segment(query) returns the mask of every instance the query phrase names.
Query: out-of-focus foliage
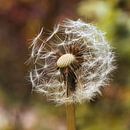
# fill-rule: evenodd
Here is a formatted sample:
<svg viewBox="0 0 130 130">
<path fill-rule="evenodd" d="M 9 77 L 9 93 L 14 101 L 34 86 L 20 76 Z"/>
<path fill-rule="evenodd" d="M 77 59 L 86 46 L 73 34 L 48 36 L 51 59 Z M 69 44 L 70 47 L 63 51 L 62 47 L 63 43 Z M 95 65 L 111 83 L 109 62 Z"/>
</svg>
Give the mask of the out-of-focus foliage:
<svg viewBox="0 0 130 130">
<path fill-rule="evenodd" d="M 105 31 L 103 32 L 107 32 L 107 37 L 109 40 L 113 45 L 117 54 L 117 62 L 120 63 L 116 66 L 119 68 L 116 77 L 117 75 L 116 80 L 118 84 L 126 85 L 126 86 L 130 85 L 130 68 L 129 70 L 130 64 L 130 1 L 128 0 L 101 0 L 92 0 L 86 1 L 85 0 L 81 2 L 78 9 L 79 14 L 85 18 L 86 20 L 95 21 L 93 22 Z"/>
<path fill-rule="evenodd" d="M 130 130 L 130 1 L 128 0 L 49 0 L 0 0 L 0 130 L 66 130 L 65 117 L 65 111 L 64 106 L 57 107 L 53 104 L 47 103 L 45 98 L 38 94 L 31 92 L 31 86 L 28 80 L 28 67 L 24 64 L 27 59 L 29 54 L 28 49 L 32 40 L 40 30 L 42 26 L 50 31 L 55 23 L 65 18 L 78 19 L 79 17 L 98 26 L 107 33 L 107 37 L 110 42 L 115 49 L 116 53 L 117 65 L 117 69 L 114 76 L 113 84 L 109 87 L 105 89 L 103 97 L 96 99 L 92 102 L 77 106 L 77 126 L 79 130 Z"/>
</svg>

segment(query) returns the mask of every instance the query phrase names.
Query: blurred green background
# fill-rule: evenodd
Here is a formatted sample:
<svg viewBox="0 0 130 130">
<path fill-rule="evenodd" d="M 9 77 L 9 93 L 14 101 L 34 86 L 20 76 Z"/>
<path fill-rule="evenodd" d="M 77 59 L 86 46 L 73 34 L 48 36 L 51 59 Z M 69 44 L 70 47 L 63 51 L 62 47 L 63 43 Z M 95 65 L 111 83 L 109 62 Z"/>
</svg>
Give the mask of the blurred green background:
<svg viewBox="0 0 130 130">
<path fill-rule="evenodd" d="M 70 18 L 75 20 L 79 18 L 87 22 L 93 23 L 99 27 L 105 32 L 108 40 L 113 47 L 116 54 L 116 64 L 117 68 L 113 74 L 113 79 L 110 86 L 106 87 L 103 91 L 103 96 L 98 98 L 93 101 L 89 103 L 85 103 L 81 105 L 77 105 L 77 130 L 130 130 L 130 0 L 0 0 L 0 130 L 66 130 L 65 111 L 64 106 L 56 106 L 53 104 L 46 101 L 46 98 L 39 94 L 31 92 L 31 85 L 28 79 L 28 66 L 24 64 L 29 56 L 29 52 L 28 48 L 32 40 L 40 30 L 42 26 L 49 30 L 52 30 L 54 24 L 61 20 L 65 18 Z"/>
</svg>

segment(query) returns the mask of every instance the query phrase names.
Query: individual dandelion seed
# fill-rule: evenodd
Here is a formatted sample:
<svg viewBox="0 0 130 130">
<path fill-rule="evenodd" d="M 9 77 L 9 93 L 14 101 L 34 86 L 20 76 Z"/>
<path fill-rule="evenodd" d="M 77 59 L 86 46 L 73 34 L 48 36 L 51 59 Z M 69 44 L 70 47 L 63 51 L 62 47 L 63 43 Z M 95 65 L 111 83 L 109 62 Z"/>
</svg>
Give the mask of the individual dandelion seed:
<svg viewBox="0 0 130 130">
<path fill-rule="evenodd" d="M 41 38 L 43 29 L 33 41 L 32 46 L 32 50 L 30 60 L 31 58 L 33 68 L 30 74 L 30 79 L 32 83 L 33 89 L 46 95 L 48 99 L 53 101 L 59 104 L 70 103 L 80 103 L 87 100 L 92 100 L 98 93 L 101 94 L 101 88 L 107 85 L 109 80 L 109 74 L 114 68 L 113 63 L 114 59 L 114 55 L 112 51 L 111 47 L 106 40 L 104 36 L 104 33 L 91 24 L 87 24 L 80 20 L 75 21 L 71 20 L 65 20 L 56 26 L 55 26 L 54 30 L 50 36 Z"/>
</svg>

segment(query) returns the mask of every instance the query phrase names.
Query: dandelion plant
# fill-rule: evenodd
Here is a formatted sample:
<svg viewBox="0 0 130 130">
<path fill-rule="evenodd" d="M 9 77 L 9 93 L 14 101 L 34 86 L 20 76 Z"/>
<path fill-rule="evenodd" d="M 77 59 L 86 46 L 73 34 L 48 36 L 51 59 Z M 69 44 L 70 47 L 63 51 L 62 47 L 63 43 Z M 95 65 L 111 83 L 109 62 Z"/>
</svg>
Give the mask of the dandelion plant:
<svg viewBox="0 0 130 130">
<path fill-rule="evenodd" d="M 80 20 L 75 21 L 67 19 L 60 23 L 55 26 L 53 32 L 47 37 L 41 34 L 45 31 L 42 29 L 41 31 L 34 39 L 31 46 L 31 53 L 30 60 L 33 67 L 30 73 L 30 78 L 32 85 L 33 90 L 40 92 L 47 96 L 48 100 L 50 100 L 58 104 L 65 104 L 66 106 L 67 120 L 67 124 L 68 130 L 76 130 L 75 119 L 75 103 L 81 103 L 87 100 L 92 100 L 97 94 L 101 94 L 101 88 L 105 86 L 109 83 L 109 74 L 114 68 L 113 62 L 114 60 L 114 55 L 111 47 L 106 40 L 103 32 L 98 29 L 94 26 L 90 24 L 84 22 Z"/>
</svg>

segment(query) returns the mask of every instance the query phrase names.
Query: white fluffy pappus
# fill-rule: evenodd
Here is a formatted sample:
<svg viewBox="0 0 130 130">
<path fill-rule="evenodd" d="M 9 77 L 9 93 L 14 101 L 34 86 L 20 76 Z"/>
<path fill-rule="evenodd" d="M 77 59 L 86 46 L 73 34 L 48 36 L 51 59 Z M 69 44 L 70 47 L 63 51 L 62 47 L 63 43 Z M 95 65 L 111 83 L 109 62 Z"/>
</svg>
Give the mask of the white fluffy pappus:
<svg viewBox="0 0 130 130">
<path fill-rule="evenodd" d="M 113 64 L 114 60 L 114 55 L 110 45 L 108 43 L 105 38 L 104 33 L 92 25 L 84 22 L 80 20 L 75 21 L 67 19 L 61 23 L 54 27 L 54 29 L 50 36 L 42 38 L 43 28 L 41 31 L 34 39 L 31 46 L 31 54 L 30 58 L 31 64 L 33 68 L 30 72 L 30 78 L 32 85 L 33 90 L 40 92 L 47 96 L 49 100 L 52 100 L 58 104 L 71 103 L 81 103 L 87 100 L 92 100 L 97 94 L 101 94 L 101 88 L 107 85 L 109 81 L 109 75 L 111 71 L 115 68 Z M 71 92 L 71 94 L 68 94 L 68 88 Z M 64 62 L 62 57 L 66 58 Z M 67 58 L 67 56 L 72 56 L 70 57 Z M 63 61 L 62 65 L 61 61 Z M 66 85 L 69 84 L 69 86 Z M 71 60 L 72 57 L 72 62 Z"/>
</svg>

